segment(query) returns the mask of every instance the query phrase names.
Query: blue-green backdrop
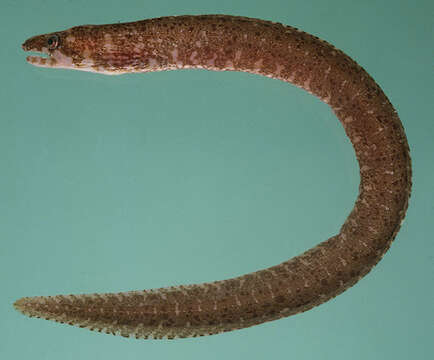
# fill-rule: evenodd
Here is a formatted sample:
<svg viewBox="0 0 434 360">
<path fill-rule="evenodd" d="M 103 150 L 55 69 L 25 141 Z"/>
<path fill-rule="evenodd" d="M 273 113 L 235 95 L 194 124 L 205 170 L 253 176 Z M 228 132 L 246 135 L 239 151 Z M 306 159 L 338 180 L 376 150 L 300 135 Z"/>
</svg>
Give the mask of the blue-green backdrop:
<svg viewBox="0 0 434 360">
<path fill-rule="evenodd" d="M 18 1 L 2 0 L 0 7 L 0 290 L 0 359 L 268 359 L 427 359 L 433 357 L 433 290 L 434 148 L 432 47 L 434 2 L 427 1 L 270 0 L 266 1 L 204 0 L 93 1 L 71 0 Z M 244 330 L 211 337 L 173 341 L 145 341 L 110 336 L 50 322 L 26 318 L 12 309 L 12 304 L 18 297 L 67 293 L 124 291 L 228 278 L 282 262 L 336 233 L 353 205 L 358 190 L 358 170 L 353 151 L 341 127 L 327 106 L 312 96 L 285 83 L 248 74 L 183 71 L 111 77 L 86 73 L 39 69 L 26 64 L 20 45 L 29 36 L 89 23 L 108 23 L 168 15 L 222 13 L 262 18 L 293 25 L 327 40 L 351 55 L 377 80 L 398 110 L 408 135 L 414 167 L 414 189 L 406 221 L 390 251 L 370 274 L 342 296 L 306 313 Z"/>
</svg>

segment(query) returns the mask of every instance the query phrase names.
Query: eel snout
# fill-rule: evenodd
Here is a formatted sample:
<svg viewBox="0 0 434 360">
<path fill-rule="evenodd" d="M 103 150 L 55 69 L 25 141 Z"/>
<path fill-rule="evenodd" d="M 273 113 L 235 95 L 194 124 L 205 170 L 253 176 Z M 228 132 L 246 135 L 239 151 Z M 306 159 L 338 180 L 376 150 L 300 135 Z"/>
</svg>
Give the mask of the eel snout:
<svg viewBox="0 0 434 360">
<path fill-rule="evenodd" d="M 28 39 L 22 44 L 22 49 L 27 52 L 31 52 L 38 53 L 37 55 L 30 55 L 26 57 L 26 61 L 31 64 L 36 66 L 43 67 L 54 67 L 57 62 L 55 57 L 53 51 L 48 49 L 46 36 L 36 36 Z"/>
</svg>

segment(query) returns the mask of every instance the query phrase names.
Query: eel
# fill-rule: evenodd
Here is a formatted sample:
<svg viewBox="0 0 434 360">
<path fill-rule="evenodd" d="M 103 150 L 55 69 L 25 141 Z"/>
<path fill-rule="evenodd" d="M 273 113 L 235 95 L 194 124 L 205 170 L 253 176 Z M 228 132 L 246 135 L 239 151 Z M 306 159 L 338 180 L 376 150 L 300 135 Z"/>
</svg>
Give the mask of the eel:
<svg viewBox="0 0 434 360">
<path fill-rule="evenodd" d="M 137 338 L 170 339 L 210 335 L 248 327 L 306 311 L 333 298 L 355 284 L 379 262 L 398 233 L 407 209 L 411 191 L 411 162 L 408 143 L 402 124 L 394 108 L 380 87 L 366 71 L 348 56 L 327 42 L 296 28 L 269 21 L 228 15 L 197 15 L 164 17 L 133 22 L 102 25 L 86 25 L 28 38 L 21 47 L 26 51 L 37 52 L 42 56 L 28 56 L 27 61 L 34 66 L 80 70 L 112 75 L 192 68 L 220 71 L 239 71 L 257 74 L 291 83 L 311 93 L 329 105 L 341 123 L 354 148 L 360 171 L 359 194 L 354 206 L 338 234 L 297 256 L 278 265 L 234 278 L 207 283 L 114 293 L 23 297 L 14 303 L 15 308 L 27 316 L 47 319 L 111 334 Z"/>
</svg>

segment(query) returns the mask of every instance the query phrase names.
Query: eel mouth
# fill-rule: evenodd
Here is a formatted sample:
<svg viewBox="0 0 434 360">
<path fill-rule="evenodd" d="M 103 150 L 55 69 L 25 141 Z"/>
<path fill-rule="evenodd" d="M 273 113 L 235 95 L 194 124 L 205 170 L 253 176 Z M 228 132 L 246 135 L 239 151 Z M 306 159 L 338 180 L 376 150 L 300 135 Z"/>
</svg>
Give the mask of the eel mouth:
<svg viewBox="0 0 434 360">
<path fill-rule="evenodd" d="M 61 52 L 57 48 L 49 49 L 49 39 L 55 35 L 49 34 L 44 35 L 38 35 L 30 38 L 25 41 L 22 45 L 22 49 L 26 52 L 30 52 L 35 53 L 30 55 L 26 57 L 27 62 L 35 66 L 42 67 L 58 67 L 61 56 Z"/>
<path fill-rule="evenodd" d="M 37 55 L 30 55 L 26 57 L 26 61 L 31 64 L 35 66 L 42 67 L 53 67 L 56 61 L 52 53 L 49 52 L 47 48 L 37 49 L 32 48 L 28 48 L 25 43 L 22 45 L 23 51 L 37 53 Z"/>
<path fill-rule="evenodd" d="M 39 67 L 50 68 L 68 69 L 87 70 L 80 68 L 80 64 L 74 63 L 72 56 L 66 55 L 60 46 L 53 49 L 50 49 L 47 44 L 47 38 L 53 35 L 47 34 L 49 35 L 40 35 L 27 39 L 22 45 L 22 49 L 26 52 L 33 53 L 25 58 L 29 64 Z"/>
</svg>

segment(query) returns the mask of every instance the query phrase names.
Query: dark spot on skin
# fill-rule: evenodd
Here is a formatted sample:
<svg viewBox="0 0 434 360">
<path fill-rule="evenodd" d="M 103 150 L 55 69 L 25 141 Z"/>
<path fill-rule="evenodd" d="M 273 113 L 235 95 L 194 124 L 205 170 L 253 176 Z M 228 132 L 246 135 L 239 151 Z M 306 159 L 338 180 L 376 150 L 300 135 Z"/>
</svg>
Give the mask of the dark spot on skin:
<svg viewBox="0 0 434 360">
<path fill-rule="evenodd" d="M 359 272 L 357 271 L 352 270 L 350 273 L 351 277 L 355 277 L 358 276 Z"/>
<path fill-rule="evenodd" d="M 275 302 L 280 303 L 284 303 L 286 299 L 285 298 L 284 296 L 280 295 L 275 297 Z"/>
</svg>

